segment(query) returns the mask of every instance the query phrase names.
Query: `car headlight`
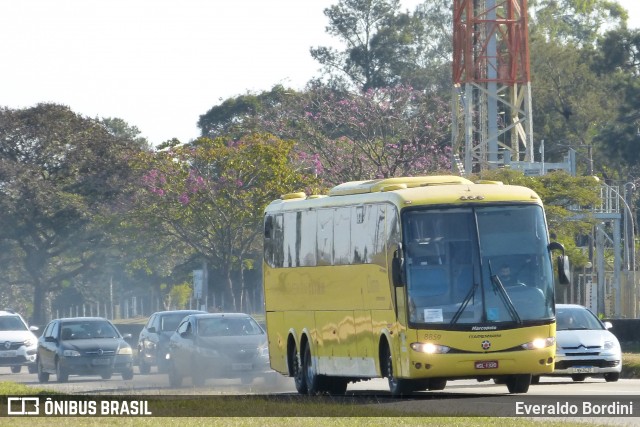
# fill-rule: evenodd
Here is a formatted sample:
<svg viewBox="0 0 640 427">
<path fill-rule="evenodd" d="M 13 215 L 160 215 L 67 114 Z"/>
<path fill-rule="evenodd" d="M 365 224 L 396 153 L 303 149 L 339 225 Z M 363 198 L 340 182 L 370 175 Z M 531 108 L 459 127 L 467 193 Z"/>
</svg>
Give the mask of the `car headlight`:
<svg viewBox="0 0 640 427">
<path fill-rule="evenodd" d="M 414 351 L 422 353 L 431 354 L 444 354 L 450 352 L 450 347 L 445 346 L 431 343 L 411 343 L 410 346 Z"/>
<path fill-rule="evenodd" d="M 69 349 L 63 351 L 63 356 L 66 357 L 78 357 L 82 355 L 78 352 L 79 351 Z"/>
<path fill-rule="evenodd" d="M 117 354 L 120 355 L 132 355 L 132 351 L 131 347 L 128 346 L 119 348 Z"/>
<path fill-rule="evenodd" d="M 617 344 L 616 342 L 611 340 L 608 340 L 604 342 L 604 348 L 605 350 L 609 350 L 617 348 Z"/>
<path fill-rule="evenodd" d="M 529 350 L 541 349 L 546 348 L 552 346 L 555 342 L 555 337 L 550 337 L 546 338 L 537 338 L 530 342 L 521 345 L 522 349 Z"/>
<path fill-rule="evenodd" d="M 261 357 L 265 358 L 269 358 L 269 350 L 267 345 L 264 345 L 258 349 L 259 355 Z"/>
</svg>

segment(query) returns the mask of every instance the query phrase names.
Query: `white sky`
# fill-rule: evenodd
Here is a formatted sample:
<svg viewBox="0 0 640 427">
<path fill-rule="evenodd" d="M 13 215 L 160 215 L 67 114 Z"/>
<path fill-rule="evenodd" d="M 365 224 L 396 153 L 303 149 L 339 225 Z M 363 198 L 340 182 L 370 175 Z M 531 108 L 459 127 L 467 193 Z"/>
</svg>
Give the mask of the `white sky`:
<svg viewBox="0 0 640 427">
<path fill-rule="evenodd" d="M 319 64 L 310 57 L 309 47 L 335 43 L 325 32 L 327 20 L 322 11 L 338 0 L 18 0 L 0 2 L 0 55 L 2 62 L 0 73 L 0 105 L 12 108 L 26 108 L 41 102 L 53 102 L 67 105 L 75 112 L 92 117 L 118 117 L 137 127 L 153 145 L 174 137 L 186 142 L 198 136 L 197 119 L 213 106 L 230 97 L 246 93 L 267 90 L 279 83 L 300 90 L 308 80 L 319 74 Z M 636 0 L 618 0 L 630 13 L 630 27 L 640 27 L 640 2 Z M 420 0 L 402 0 L 403 9 L 413 10 Z"/>
</svg>

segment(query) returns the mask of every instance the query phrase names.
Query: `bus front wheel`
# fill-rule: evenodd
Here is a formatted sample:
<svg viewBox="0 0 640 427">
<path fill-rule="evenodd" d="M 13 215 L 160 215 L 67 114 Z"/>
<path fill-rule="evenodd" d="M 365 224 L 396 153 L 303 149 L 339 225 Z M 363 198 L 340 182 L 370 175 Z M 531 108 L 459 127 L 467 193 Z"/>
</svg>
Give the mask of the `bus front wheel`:
<svg viewBox="0 0 640 427">
<path fill-rule="evenodd" d="M 506 378 L 506 383 L 509 393 L 526 393 L 528 390 L 531 383 L 532 375 L 530 374 L 521 374 L 517 375 L 512 375 Z"/>
<path fill-rule="evenodd" d="M 393 362 L 391 352 L 389 348 L 385 346 L 385 350 L 383 352 L 382 360 L 386 365 L 385 373 L 388 379 L 389 387 L 392 396 L 399 397 L 411 393 L 413 389 L 411 381 L 395 377 L 394 373 Z"/>
</svg>

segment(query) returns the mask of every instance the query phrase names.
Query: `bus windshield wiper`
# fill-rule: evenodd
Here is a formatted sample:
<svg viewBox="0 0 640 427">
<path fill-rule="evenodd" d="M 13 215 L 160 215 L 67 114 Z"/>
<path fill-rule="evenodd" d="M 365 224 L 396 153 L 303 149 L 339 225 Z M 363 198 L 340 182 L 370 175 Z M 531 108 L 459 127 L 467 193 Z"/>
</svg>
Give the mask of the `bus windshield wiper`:
<svg viewBox="0 0 640 427">
<path fill-rule="evenodd" d="M 519 324 L 523 323 L 516 309 L 508 295 L 505 288 L 497 275 L 491 274 L 490 271 L 490 276 L 491 282 L 499 295 L 503 303 L 507 308 L 512 318 Z"/>
<path fill-rule="evenodd" d="M 450 322 L 451 325 L 456 324 L 462 314 L 466 308 L 468 304 L 472 299 L 473 298 L 478 287 L 478 283 L 474 283 L 472 287 L 467 294 L 464 299 L 461 305 L 456 312 Z"/>
</svg>

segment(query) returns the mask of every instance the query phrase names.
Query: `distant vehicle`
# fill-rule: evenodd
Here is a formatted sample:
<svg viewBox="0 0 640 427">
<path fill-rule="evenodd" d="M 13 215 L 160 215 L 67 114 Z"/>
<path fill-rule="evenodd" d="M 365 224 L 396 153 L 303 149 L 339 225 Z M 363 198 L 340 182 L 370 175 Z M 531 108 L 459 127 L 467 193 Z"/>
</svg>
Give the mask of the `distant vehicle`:
<svg viewBox="0 0 640 427">
<path fill-rule="evenodd" d="M 571 377 L 575 381 L 583 381 L 588 377 L 603 377 L 608 382 L 618 381 L 622 367 L 622 359 L 621 348 L 618 340 L 609 330 L 613 325 L 609 322 L 602 322 L 587 308 L 579 305 L 565 304 L 556 304 L 557 328 L 557 341 L 555 367 L 553 373 L 547 375 Z M 539 383 L 540 376 L 534 376 L 531 383 Z"/>
<path fill-rule="evenodd" d="M 29 327 L 23 318 L 17 313 L 12 310 L 0 311 L 0 366 L 6 366 L 10 367 L 12 373 L 19 373 L 23 366 L 27 366 L 30 373 L 36 373 L 36 360 L 37 338 L 33 332 L 39 329 L 34 326 Z"/>
<path fill-rule="evenodd" d="M 37 366 L 38 380 L 43 383 L 48 381 L 50 374 L 55 374 L 58 382 L 67 382 L 70 375 L 99 375 L 104 379 L 110 379 L 114 373 L 119 373 L 125 381 L 133 378 L 133 358 L 131 346 L 124 339 L 132 337 L 129 333 L 123 337 L 114 325 L 108 319 L 97 317 L 80 317 L 56 319 L 47 324 L 42 335 L 38 340 L 37 359 Z"/>
<path fill-rule="evenodd" d="M 159 372 L 166 372 L 166 356 L 168 352 L 168 345 L 170 337 L 176 330 L 182 319 L 189 314 L 205 313 L 207 312 L 196 310 L 173 310 L 153 313 L 140 333 L 137 346 L 138 352 L 138 363 L 140 374 L 149 374 L 152 366 L 157 366 Z"/>
<path fill-rule="evenodd" d="M 207 378 L 239 378 L 243 384 L 251 384 L 256 376 L 263 376 L 267 382 L 277 381 L 279 375 L 269 368 L 269 359 L 266 333 L 251 316 L 241 313 L 213 313 L 209 314 L 195 314 L 186 316 L 170 339 L 168 372 L 170 385 L 176 387 L 181 385 L 184 377 L 190 377 L 195 386 L 203 385 Z"/>
</svg>

